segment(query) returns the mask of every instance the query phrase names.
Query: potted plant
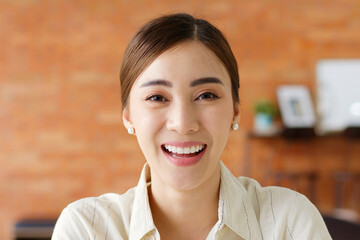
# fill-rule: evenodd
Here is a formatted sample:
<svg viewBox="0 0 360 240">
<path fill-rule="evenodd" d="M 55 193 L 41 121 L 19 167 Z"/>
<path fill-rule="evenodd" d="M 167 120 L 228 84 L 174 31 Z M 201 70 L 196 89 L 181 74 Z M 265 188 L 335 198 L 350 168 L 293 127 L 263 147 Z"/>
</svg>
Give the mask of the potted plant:
<svg viewBox="0 0 360 240">
<path fill-rule="evenodd" d="M 255 102 L 254 106 L 255 114 L 255 130 L 259 132 L 265 132 L 270 130 L 274 127 L 273 126 L 274 119 L 277 114 L 277 108 L 275 104 L 268 100 L 264 99 Z"/>
</svg>

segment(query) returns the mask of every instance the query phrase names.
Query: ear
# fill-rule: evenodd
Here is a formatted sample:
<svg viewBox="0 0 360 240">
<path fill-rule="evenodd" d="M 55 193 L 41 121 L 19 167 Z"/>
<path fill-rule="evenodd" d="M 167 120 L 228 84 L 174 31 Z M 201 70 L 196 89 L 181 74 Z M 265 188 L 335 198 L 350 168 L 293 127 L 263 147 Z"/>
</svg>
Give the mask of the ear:
<svg viewBox="0 0 360 240">
<path fill-rule="evenodd" d="M 123 119 L 123 123 L 126 129 L 134 127 L 133 126 L 133 124 L 132 124 L 130 112 L 128 107 L 126 106 L 123 111 L 122 117 Z"/>
<path fill-rule="evenodd" d="M 240 117 L 241 113 L 240 115 L 241 112 L 240 105 L 239 103 L 235 103 L 234 106 L 234 113 L 233 122 L 238 123 L 240 122 Z"/>
</svg>

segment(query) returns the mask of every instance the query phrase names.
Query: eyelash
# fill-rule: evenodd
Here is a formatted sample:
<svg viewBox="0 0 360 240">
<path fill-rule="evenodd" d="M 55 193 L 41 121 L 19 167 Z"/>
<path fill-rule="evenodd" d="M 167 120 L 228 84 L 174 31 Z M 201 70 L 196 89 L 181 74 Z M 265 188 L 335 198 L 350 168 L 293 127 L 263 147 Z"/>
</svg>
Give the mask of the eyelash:
<svg viewBox="0 0 360 240">
<path fill-rule="evenodd" d="M 207 100 L 209 101 L 218 99 L 219 97 L 215 94 L 211 92 L 205 92 L 201 94 L 194 100 Z M 164 97 L 163 96 L 158 94 L 154 94 L 146 98 L 146 101 L 159 102 L 163 103 L 164 102 L 169 102 L 169 100 Z"/>
<path fill-rule="evenodd" d="M 214 100 L 219 98 L 217 95 L 211 92 L 205 92 L 203 93 L 196 98 L 196 100 Z M 204 99 L 203 97 L 206 96 L 207 94 L 207 98 Z"/>
<path fill-rule="evenodd" d="M 147 98 L 146 97 L 146 101 L 161 102 L 168 102 L 168 100 L 164 97 L 158 94 L 154 94 L 156 95 L 152 95 Z M 161 100 L 157 99 L 159 100 L 155 100 L 155 98 L 161 98 Z"/>
</svg>

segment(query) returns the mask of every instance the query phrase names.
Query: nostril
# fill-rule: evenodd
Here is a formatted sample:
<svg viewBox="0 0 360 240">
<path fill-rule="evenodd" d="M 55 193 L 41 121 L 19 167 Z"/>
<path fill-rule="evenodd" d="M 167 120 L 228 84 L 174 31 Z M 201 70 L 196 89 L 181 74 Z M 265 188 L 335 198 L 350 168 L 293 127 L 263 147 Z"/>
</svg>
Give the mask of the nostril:
<svg viewBox="0 0 360 240">
<path fill-rule="evenodd" d="M 199 130 L 199 125 L 198 121 L 187 119 L 184 120 L 178 119 L 174 121 L 168 121 L 167 128 L 170 131 L 175 131 L 181 134 L 185 134 L 190 132 L 194 132 Z"/>
<path fill-rule="evenodd" d="M 199 120 L 195 111 L 193 107 L 185 103 L 176 103 L 178 104 L 174 105 L 172 109 L 169 113 L 167 120 L 167 129 L 171 131 L 175 131 L 181 134 L 185 134 L 189 132 L 199 131 Z"/>
</svg>

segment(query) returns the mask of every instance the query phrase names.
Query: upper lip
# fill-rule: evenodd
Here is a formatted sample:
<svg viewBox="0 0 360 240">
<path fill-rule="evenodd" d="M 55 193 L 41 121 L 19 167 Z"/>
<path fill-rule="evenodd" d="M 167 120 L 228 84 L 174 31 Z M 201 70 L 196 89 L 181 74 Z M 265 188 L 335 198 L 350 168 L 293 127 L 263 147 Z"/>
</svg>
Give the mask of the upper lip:
<svg viewBox="0 0 360 240">
<path fill-rule="evenodd" d="M 177 147 L 183 147 L 181 148 L 188 147 L 199 145 L 205 145 L 205 143 L 204 142 L 192 141 L 187 142 L 173 141 L 169 141 L 171 142 L 166 142 L 161 145 L 169 145 Z"/>
</svg>

